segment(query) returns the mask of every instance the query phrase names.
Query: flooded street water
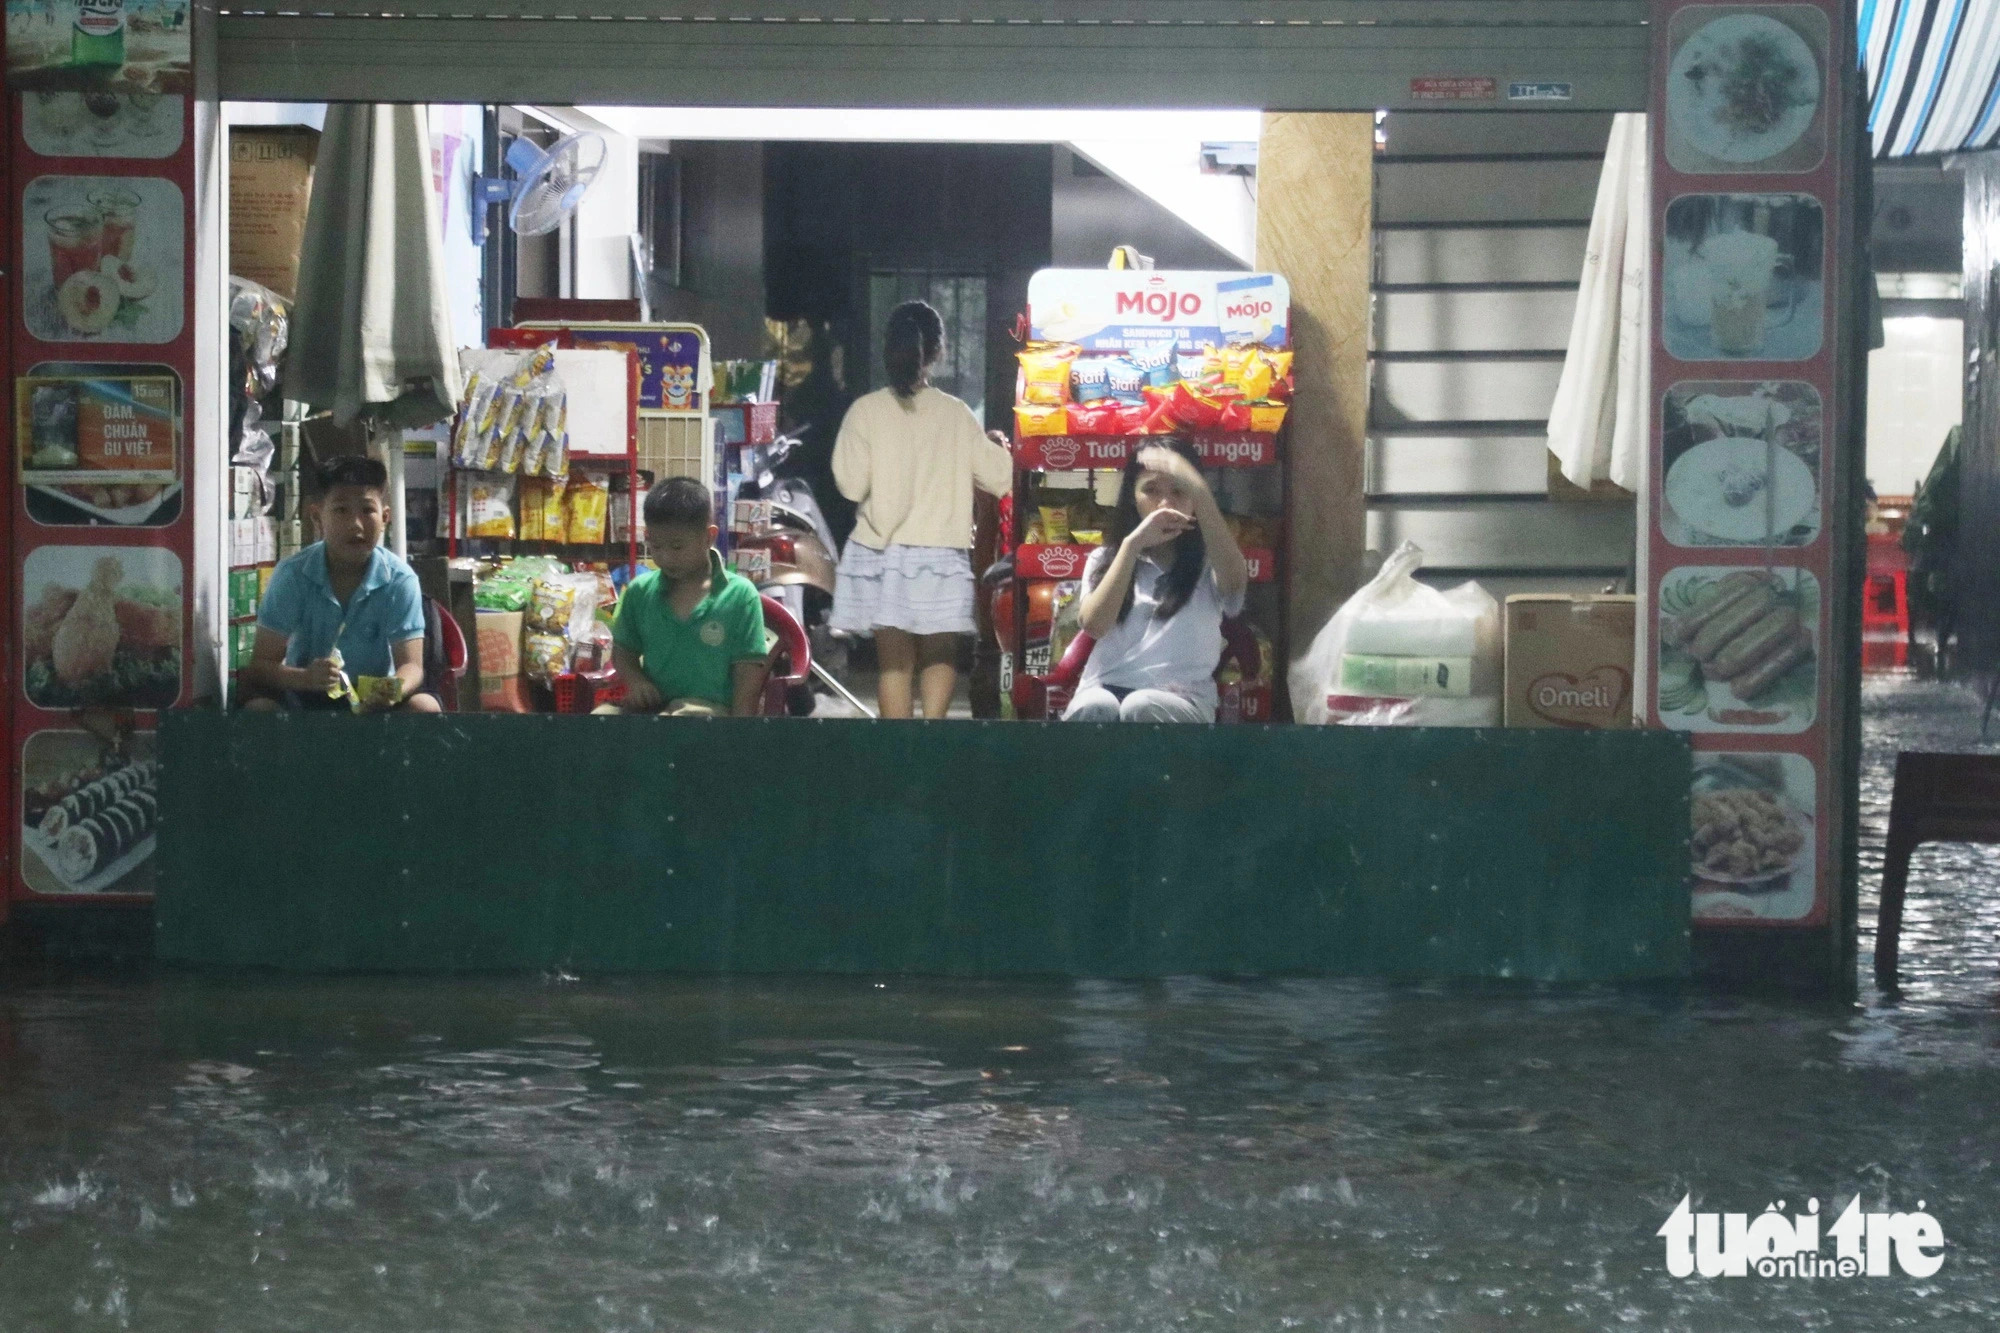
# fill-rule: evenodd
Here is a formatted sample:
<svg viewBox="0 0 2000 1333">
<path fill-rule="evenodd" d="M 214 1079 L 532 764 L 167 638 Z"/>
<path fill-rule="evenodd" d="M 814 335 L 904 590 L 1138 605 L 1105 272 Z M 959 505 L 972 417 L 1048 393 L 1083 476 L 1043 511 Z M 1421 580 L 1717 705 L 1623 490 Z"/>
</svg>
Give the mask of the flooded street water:
<svg viewBox="0 0 2000 1333">
<path fill-rule="evenodd" d="M 2000 849 L 1925 848 L 1912 875 L 1902 996 L 1845 1006 L 1724 998 L 1684 991 L 1315 982 L 983 983 L 894 980 L 330 980 L 13 977 L 0 990 L 0 1330 L 1149 1330 L 1175 1328 L 1398 1330 L 1980 1329 L 2000 1324 L 2000 1131 Z M 1828 1218 L 1858 1191 L 1868 1209 L 1929 1208 L 1948 1238 L 1944 1267 L 1932 1278 L 1676 1280 L 1654 1233 L 1685 1193 L 1699 1210 L 1751 1212 L 1817 1195 Z M 1977 707 L 1963 691 L 1897 680 L 1869 686 L 1867 931 L 1895 748 L 1977 748 Z"/>
</svg>

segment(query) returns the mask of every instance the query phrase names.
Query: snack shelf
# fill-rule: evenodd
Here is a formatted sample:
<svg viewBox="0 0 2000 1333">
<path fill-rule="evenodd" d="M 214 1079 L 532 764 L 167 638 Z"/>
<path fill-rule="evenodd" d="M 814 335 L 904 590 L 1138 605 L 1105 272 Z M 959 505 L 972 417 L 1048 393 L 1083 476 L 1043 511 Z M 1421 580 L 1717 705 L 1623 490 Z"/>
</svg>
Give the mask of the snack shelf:
<svg viewBox="0 0 2000 1333">
<path fill-rule="evenodd" d="M 1014 450 L 1016 467 L 1025 471 L 1064 471 L 1122 467 L 1135 449 L 1142 448 L 1154 437 L 1119 435 L 1017 435 Z M 1278 462 L 1277 435 L 1263 432 L 1195 432 L 1187 435 L 1205 465 L 1223 467 L 1260 467 Z"/>
<path fill-rule="evenodd" d="M 1096 547 L 1078 543 L 1059 544 L 1025 544 L 1018 547 L 1015 556 L 1017 572 L 1020 578 L 1060 580 L 1081 578 L 1085 564 Z M 1274 551 L 1256 548 L 1244 548 L 1243 553 L 1249 568 L 1250 582 L 1267 583 L 1275 581 L 1277 563 Z"/>
</svg>

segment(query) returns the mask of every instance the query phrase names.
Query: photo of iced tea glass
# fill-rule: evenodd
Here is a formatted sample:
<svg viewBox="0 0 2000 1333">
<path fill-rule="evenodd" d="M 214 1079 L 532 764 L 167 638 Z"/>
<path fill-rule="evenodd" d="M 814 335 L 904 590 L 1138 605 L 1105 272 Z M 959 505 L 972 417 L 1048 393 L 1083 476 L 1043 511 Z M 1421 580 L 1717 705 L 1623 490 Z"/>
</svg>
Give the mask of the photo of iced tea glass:
<svg viewBox="0 0 2000 1333">
<path fill-rule="evenodd" d="M 1716 350 L 1724 355 L 1747 356 L 1763 350 L 1768 328 L 1788 322 L 1795 313 L 1796 297 L 1791 297 L 1780 320 L 1770 320 L 1771 298 L 1789 269 L 1775 238 L 1754 232 L 1732 231 L 1714 234 L 1702 245 L 1703 257 L 1707 267 L 1711 305 L 1711 329 Z"/>
<path fill-rule="evenodd" d="M 79 271 L 96 271 L 105 252 L 106 229 L 101 214 L 94 209 L 66 207 L 48 211 L 44 219 L 48 232 L 51 267 L 55 289 L 59 290 L 69 278 Z"/>
<path fill-rule="evenodd" d="M 109 187 L 91 192 L 87 197 L 89 204 L 96 209 L 102 220 L 102 254 L 113 254 L 128 262 L 133 258 L 137 213 L 140 201 L 136 193 L 120 187 Z"/>
</svg>

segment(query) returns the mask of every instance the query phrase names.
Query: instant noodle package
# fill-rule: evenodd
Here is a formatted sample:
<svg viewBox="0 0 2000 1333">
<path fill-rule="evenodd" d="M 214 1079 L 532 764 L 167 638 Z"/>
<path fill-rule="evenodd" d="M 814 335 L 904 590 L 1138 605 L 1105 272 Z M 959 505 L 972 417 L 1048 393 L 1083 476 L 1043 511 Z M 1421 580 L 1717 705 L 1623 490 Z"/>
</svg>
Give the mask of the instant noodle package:
<svg viewBox="0 0 2000 1333">
<path fill-rule="evenodd" d="M 1110 354 L 1085 353 L 1071 344 L 1034 343 L 1021 353 L 1015 424 L 1019 437 L 1090 436 L 1138 436 L 1196 431 L 1275 433 L 1283 426 L 1292 392 L 1292 352 L 1253 345 L 1183 347 L 1165 342 Z"/>
</svg>

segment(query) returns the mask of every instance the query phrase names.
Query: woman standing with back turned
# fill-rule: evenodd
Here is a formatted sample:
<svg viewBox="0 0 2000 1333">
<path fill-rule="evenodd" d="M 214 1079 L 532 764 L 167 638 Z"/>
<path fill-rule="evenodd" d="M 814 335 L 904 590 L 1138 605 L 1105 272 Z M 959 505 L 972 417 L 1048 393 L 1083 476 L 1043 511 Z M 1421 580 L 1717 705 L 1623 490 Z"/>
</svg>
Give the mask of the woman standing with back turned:
<svg viewBox="0 0 2000 1333">
<path fill-rule="evenodd" d="M 1001 496 L 1012 486 L 1011 458 L 1005 448 L 988 437 L 965 403 L 928 385 L 928 374 L 943 353 L 943 323 L 936 309 L 917 300 L 892 310 L 884 331 L 884 355 L 890 386 L 857 399 L 845 415 L 831 462 L 840 493 L 857 504 L 857 521 L 839 564 L 831 626 L 838 631 L 874 634 L 880 670 L 878 698 L 882 718 L 913 717 L 913 681 L 918 681 L 924 714 L 929 720 L 946 716 L 955 686 L 958 635 L 972 633 L 975 587 L 968 552 L 973 536 L 973 487 Z"/>
</svg>

